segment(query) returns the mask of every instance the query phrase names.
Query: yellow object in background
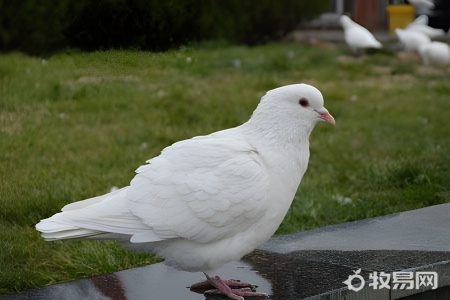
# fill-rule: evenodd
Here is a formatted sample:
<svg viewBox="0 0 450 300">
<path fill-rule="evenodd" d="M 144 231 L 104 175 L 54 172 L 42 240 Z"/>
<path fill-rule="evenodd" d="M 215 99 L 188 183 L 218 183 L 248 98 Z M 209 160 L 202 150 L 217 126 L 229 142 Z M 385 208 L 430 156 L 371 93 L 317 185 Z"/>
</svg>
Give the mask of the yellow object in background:
<svg viewBox="0 0 450 300">
<path fill-rule="evenodd" d="M 390 33 L 394 33 L 395 29 L 399 28 L 403 29 L 414 20 L 415 14 L 415 10 L 413 6 L 404 4 L 406 5 L 389 5 L 386 7 L 388 19 L 389 31 Z"/>
</svg>

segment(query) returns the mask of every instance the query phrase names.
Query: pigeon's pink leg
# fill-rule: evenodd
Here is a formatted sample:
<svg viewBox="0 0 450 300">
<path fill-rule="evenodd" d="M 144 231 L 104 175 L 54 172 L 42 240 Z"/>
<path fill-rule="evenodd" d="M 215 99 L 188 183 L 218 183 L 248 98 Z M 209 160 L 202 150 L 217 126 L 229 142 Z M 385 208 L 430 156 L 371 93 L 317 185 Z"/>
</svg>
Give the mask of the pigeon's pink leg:
<svg viewBox="0 0 450 300">
<path fill-rule="evenodd" d="M 235 280 L 232 279 L 226 280 L 221 279 L 223 283 L 233 289 L 249 288 L 251 290 L 255 288 L 257 286 L 252 285 L 252 284 Z M 211 282 L 209 279 L 208 280 L 202 281 L 191 285 L 190 288 L 192 290 L 207 290 L 212 289 L 215 287 Z M 207 278 L 210 278 L 206 273 Z"/>
<path fill-rule="evenodd" d="M 226 285 L 224 281 L 218 276 L 212 277 L 212 278 L 205 274 L 206 275 L 208 280 L 217 290 L 226 295 L 229 299 L 238 300 L 244 300 L 244 298 L 242 296 L 236 295 L 228 285 Z"/>
<path fill-rule="evenodd" d="M 263 293 L 257 293 L 252 291 L 253 285 L 233 280 L 222 280 L 219 276 L 211 277 L 204 273 L 208 281 L 197 284 L 192 285 L 190 289 L 205 287 L 209 284 L 216 288 L 216 290 L 209 290 L 205 292 L 205 295 L 210 294 L 225 294 L 229 299 L 238 300 L 244 300 L 244 296 L 250 297 L 267 298 L 267 294 Z M 231 287 L 236 287 L 236 289 L 232 289 Z"/>
</svg>

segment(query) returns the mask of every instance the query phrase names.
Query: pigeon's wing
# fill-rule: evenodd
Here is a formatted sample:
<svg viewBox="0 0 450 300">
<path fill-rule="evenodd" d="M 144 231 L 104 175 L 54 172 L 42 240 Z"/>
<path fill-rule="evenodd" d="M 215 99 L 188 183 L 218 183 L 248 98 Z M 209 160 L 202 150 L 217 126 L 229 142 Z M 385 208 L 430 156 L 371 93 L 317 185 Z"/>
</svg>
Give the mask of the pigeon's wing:
<svg viewBox="0 0 450 300">
<path fill-rule="evenodd" d="M 412 26 L 417 25 L 427 26 L 429 21 L 427 15 L 420 15 L 411 23 L 406 27 L 410 27 L 412 24 Z"/>
<path fill-rule="evenodd" d="M 127 192 L 129 207 L 133 214 L 139 217 L 151 230 L 148 235 L 144 233 L 137 234 L 132 237 L 131 242 L 151 242 L 155 235 L 162 239 L 168 239 L 181 237 L 203 243 L 219 240 L 236 234 L 250 226 L 265 212 L 265 204 L 267 200 L 269 180 L 265 166 L 258 153 L 244 138 L 238 135 L 230 135 L 235 131 L 228 131 L 228 135 L 221 133 L 203 137 L 199 137 L 179 142 L 163 150 L 161 155 L 148 161 L 148 164 L 140 167 Z"/>
<path fill-rule="evenodd" d="M 375 38 L 371 32 L 362 26 L 355 24 L 358 25 L 354 27 L 350 30 L 349 37 L 350 43 L 356 46 L 357 47 L 365 48 L 366 47 L 372 47 L 377 48 L 381 46 L 381 44 Z"/>
</svg>

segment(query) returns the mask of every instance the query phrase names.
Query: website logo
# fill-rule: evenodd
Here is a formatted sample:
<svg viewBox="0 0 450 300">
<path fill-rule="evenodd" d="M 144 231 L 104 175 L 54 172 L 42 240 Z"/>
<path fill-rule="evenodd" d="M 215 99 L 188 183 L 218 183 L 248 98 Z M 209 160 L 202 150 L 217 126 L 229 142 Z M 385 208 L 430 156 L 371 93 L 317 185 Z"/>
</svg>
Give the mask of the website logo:
<svg viewBox="0 0 450 300">
<path fill-rule="evenodd" d="M 430 272 L 420 271 L 416 272 L 408 271 L 400 271 L 391 273 L 379 272 L 375 271 L 369 274 L 369 281 L 368 286 L 373 288 L 375 290 L 385 289 L 400 290 L 408 290 L 419 289 L 423 287 L 429 287 L 433 290 L 438 288 L 438 276 L 437 272 Z M 364 278 L 360 274 L 361 268 L 352 272 L 354 272 L 354 274 L 349 275 L 348 279 L 342 282 L 347 285 L 349 290 L 357 292 L 363 289 L 366 283 Z"/>
</svg>

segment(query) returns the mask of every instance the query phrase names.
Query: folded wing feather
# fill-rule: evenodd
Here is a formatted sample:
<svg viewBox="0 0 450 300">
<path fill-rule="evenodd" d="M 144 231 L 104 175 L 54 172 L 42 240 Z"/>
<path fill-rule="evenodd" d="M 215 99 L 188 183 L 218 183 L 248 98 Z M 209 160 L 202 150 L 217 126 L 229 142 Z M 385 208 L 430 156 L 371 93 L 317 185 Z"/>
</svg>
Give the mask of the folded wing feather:
<svg viewBox="0 0 450 300">
<path fill-rule="evenodd" d="M 210 242 L 233 235 L 251 224 L 252 219 L 264 213 L 262 203 L 267 200 L 268 175 L 256 149 L 238 134 L 218 132 L 208 136 L 199 137 L 179 142 L 163 150 L 160 156 L 152 159 L 138 169 L 137 174 L 129 186 L 105 195 L 66 205 L 62 212 L 40 222 L 36 227 L 46 239 L 80 238 L 110 233 L 130 235 L 132 242 L 152 242 L 181 237 L 203 243 Z"/>
</svg>

